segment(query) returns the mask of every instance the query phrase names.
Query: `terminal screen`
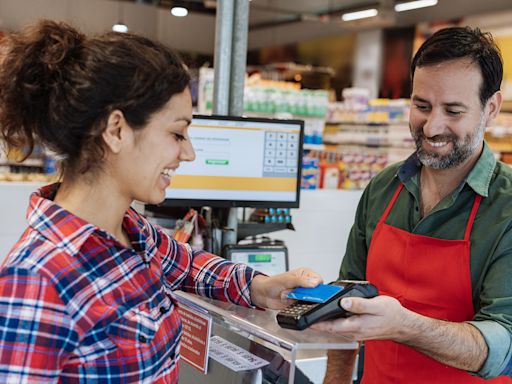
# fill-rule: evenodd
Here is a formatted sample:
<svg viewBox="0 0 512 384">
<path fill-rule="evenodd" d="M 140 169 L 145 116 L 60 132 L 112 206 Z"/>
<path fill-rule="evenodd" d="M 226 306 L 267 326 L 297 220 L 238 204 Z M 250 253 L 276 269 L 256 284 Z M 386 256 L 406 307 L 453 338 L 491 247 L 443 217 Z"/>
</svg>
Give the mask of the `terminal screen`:
<svg viewBox="0 0 512 384">
<path fill-rule="evenodd" d="M 209 205 L 232 206 L 260 206 L 297 207 L 299 198 L 301 152 L 302 150 L 303 122 L 295 120 L 260 119 L 213 116 L 195 116 L 189 128 L 189 135 L 196 154 L 196 159 L 192 162 L 182 162 L 166 192 L 166 199 L 178 201 L 183 200 L 191 201 L 211 202 L 221 203 Z"/>
</svg>

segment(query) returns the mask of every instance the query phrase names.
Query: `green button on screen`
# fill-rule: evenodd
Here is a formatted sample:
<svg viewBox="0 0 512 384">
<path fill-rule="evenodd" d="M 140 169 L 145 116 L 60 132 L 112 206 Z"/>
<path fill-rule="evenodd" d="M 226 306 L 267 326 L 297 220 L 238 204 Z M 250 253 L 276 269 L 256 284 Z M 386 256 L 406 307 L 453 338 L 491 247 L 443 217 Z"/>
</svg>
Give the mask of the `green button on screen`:
<svg viewBox="0 0 512 384">
<path fill-rule="evenodd" d="M 229 160 L 217 159 L 206 159 L 205 161 L 207 165 L 229 165 Z"/>
</svg>

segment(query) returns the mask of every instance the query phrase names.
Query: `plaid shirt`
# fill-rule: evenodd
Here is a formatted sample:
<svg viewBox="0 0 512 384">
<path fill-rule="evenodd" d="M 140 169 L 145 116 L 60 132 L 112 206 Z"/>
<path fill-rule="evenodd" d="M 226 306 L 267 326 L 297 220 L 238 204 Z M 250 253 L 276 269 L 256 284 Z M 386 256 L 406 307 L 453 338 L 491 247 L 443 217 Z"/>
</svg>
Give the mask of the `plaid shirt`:
<svg viewBox="0 0 512 384">
<path fill-rule="evenodd" d="M 249 290 L 254 271 L 243 265 L 235 264 L 205 252 L 193 252 L 185 245 L 177 242 L 131 209 L 124 215 L 123 226 L 131 242 L 132 249 L 126 248 L 108 233 L 61 208 L 51 200 L 59 186 L 54 184 L 43 188 L 32 195 L 27 213 L 29 226 L 11 252 L 0 272 L 0 382 L 21 383 L 176 383 L 178 379 L 181 324 L 172 291 L 178 289 L 247 306 L 251 305 Z"/>
</svg>

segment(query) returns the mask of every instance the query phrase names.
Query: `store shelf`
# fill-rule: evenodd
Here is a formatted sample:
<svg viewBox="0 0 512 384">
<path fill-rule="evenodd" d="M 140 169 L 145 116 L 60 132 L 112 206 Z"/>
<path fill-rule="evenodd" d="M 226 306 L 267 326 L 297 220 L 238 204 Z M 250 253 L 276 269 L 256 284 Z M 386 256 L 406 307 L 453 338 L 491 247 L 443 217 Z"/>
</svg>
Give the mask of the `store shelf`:
<svg viewBox="0 0 512 384">
<path fill-rule="evenodd" d="M 502 104 L 501 111 L 502 112 L 512 112 L 512 100 L 504 100 Z"/>
<path fill-rule="evenodd" d="M 328 125 L 345 125 L 368 126 L 376 126 L 374 127 L 387 126 L 397 125 L 402 126 L 408 126 L 408 122 L 406 121 L 351 121 L 326 121 L 327 126 Z"/>
<path fill-rule="evenodd" d="M 324 134 L 324 143 L 328 144 L 349 145 L 358 145 L 376 147 L 395 147 L 408 148 L 413 146 L 413 141 L 411 137 L 409 127 L 404 124 L 363 124 L 342 123 L 335 125 L 327 124 Z"/>
<path fill-rule="evenodd" d="M 289 223 L 266 223 L 244 222 L 239 222 L 238 227 L 237 234 L 238 240 L 251 236 L 279 231 L 287 229 L 291 230 L 295 230 L 293 224 Z"/>
<path fill-rule="evenodd" d="M 5 159 L 1 159 L 0 162 L 0 166 L 13 166 L 32 167 L 43 167 L 45 162 L 41 159 L 33 159 L 29 158 L 21 162 L 19 162 Z"/>
<path fill-rule="evenodd" d="M 492 150 L 496 152 L 512 152 L 512 142 L 504 142 L 490 141 L 488 140 L 487 142 Z"/>
<path fill-rule="evenodd" d="M 326 145 L 322 144 L 304 144 L 303 147 L 304 150 L 311 150 L 322 151 L 326 150 Z"/>
</svg>

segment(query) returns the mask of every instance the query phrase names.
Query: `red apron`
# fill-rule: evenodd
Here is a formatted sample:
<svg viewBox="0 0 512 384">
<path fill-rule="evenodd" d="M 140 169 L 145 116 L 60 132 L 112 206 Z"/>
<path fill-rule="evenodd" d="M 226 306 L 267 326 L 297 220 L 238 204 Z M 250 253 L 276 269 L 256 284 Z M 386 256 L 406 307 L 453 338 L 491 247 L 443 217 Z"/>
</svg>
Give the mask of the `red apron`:
<svg viewBox="0 0 512 384">
<path fill-rule="evenodd" d="M 366 278 L 378 287 L 379 293 L 394 297 L 399 300 L 404 307 L 428 317 L 455 322 L 471 320 L 474 316 L 470 268 L 470 234 L 476 214 L 482 198 L 479 194 L 475 198 L 465 231 L 464 240 L 447 240 L 418 235 L 390 226 L 385 221 L 403 187 L 401 183 L 377 225 L 370 244 L 366 273 Z M 409 383 L 419 384 L 428 383 L 464 384 L 489 382 L 496 383 L 512 383 L 512 379 L 502 377 L 488 381 L 472 376 L 465 371 L 445 365 L 407 346 L 390 341 L 366 341 L 365 346 L 365 363 L 362 384 Z"/>
</svg>

